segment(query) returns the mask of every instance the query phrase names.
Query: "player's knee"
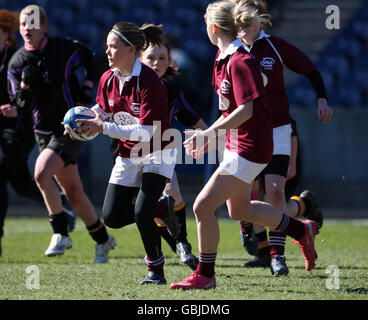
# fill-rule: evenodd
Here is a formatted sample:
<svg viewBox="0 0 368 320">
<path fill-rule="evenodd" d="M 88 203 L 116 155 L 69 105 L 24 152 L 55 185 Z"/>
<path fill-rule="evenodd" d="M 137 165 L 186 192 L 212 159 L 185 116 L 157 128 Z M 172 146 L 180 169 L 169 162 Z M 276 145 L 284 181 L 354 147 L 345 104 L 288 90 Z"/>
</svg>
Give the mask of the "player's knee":
<svg viewBox="0 0 368 320">
<path fill-rule="evenodd" d="M 46 186 L 47 182 L 48 184 L 52 178 L 52 176 L 45 171 L 42 170 L 40 171 L 35 172 L 34 178 L 36 183 L 38 187 L 42 189 L 42 188 Z"/>
<path fill-rule="evenodd" d="M 193 205 L 193 211 L 197 219 L 198 220 L 202 220 L 200 219 L 204 218 L 211 213 L 210 207 L 204 201 L 196 199 Z"/>
<path fill-rule="evenodd" d="M 273 186 L 275 187 L 270 188 L 269 192 L 266 194 L 265 199 L 268 203 L 274 204 L 278 204 L 283 203 L 285 195 L 284 196 L 284 192 L 282 188 L 277 186 Z"/>
</svg>

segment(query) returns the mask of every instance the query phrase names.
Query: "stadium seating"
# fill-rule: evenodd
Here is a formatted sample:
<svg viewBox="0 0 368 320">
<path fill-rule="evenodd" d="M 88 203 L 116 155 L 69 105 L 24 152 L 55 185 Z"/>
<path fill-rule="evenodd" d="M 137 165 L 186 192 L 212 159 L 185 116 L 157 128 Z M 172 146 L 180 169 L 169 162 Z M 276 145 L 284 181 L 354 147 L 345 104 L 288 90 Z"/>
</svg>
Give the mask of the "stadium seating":
<svg viewBox="0 0 368 320">
<path fill-rule="evenodd" d="M 329 99 L 329 103 L 334 107 L 355 108 L 363 107 L 368 108 L 368 7 L 368 0 L 365 5 L 357 10 L 352 17 L 349 24 L 339 32 L 338 36 L 328 43 L 322 53 L 317 63 L 317 67 L 321 73 L 324 79 Z M 301 94 L 304 88 L 311 87 L 304 81 L 298 79 L 296 83 L 288 90 L 290 101 L 295 107 L 304 107 L 307 97 Z"/>
<path fill-rule="evenodd" d="M 177 39 L 178 50 L 184 50 L 185 54 L 177 55 L 191 61 L 182 61 L 183 67 L 190 66 L 195 68 L 194 73 L 200 77 L 208 77 L 216 50 L 207 40 L 206 29 L 203 19 L 206 7 L 212 0 L 188 0 L 184 1 L 162 0 L 139 0 L 139 7 L 136 0 L 107 0 L 103 1 L 95 0 L 34 0 L 33 3 L 40 5 L 47 10 L 50 20 L 50 33 L 78 39 L 88 45 L 99 55 L 103 54 L 105 49 L 105 35 L 116 21 L 131 21 L 139 25 L 146 22 L 158 24 L 163 23 L 164 31 Z M 317 63 L 325 82 L 327 91 L 331 102 L 348 93 L 352 95 L 354 107 L 366 104 L 368 99 L 368 62 L 368 0 L 361 9 L 356 10 L 349 24 L 339 32 L 338 36 L 326 45 Z M 306 79 L 298 79 L 288 90 L 290 103 L 296 106 L 306 107 L 315 105 L 315 99 L 311 85 Z M 12 10 L 19 10 L 30 2 L 23 0 L 0 0 L 0 7 Z M 358 88 L 354 94 L 352 88 L 345 88 L 340 84 L 348 77 Z M 269 8 L 277 7 L 276 1 L 269 1 Z M 340 105 L 346 105 L 346 99 L 342 99 Z"/>
</svg>

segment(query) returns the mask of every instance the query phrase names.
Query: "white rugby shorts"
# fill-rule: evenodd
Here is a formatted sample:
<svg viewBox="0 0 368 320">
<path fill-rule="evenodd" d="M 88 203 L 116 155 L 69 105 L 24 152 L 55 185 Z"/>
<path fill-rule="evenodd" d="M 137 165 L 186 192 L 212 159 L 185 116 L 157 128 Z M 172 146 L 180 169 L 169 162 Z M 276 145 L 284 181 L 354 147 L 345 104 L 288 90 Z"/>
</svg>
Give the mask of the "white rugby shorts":
<svg viewBox="0 0 368 320">
<path fill-rule="evenodd" d="M 161 175 L 171 180 L 174 172 L 176 161 L 177 149 L 171 149 L 167 150 L 160 150 L 143 157 L 129 158 L 123 158 L 119 156 L 116 159 L 115 164 L 112 170 L 109 183 L 130 187 L 140 187 L 142 180 L 142 174 L 148 172 Z"/>
<path fill-rule="evenodd" d="M 249 184 L 253 182 L 256 177 L 261 173 L 268 163 L 260 164 L 262 163 L 255 163 L 248 160 L 240 156 L 240 155 L 225 148 L 223 156 L 223 160 L 220 164 L 219 167 L 223 169 L 227 174 L 232 175 L 245 182 Z"/>
</svg>

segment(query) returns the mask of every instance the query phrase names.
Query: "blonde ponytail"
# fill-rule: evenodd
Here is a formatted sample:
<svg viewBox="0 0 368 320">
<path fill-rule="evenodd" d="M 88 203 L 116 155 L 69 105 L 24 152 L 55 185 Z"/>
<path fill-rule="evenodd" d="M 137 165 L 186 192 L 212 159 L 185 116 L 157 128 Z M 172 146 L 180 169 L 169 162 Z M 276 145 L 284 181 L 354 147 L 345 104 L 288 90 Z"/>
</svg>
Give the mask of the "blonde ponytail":
<svg viewBox="0 0 368 320">
<path fill-rule="evenodd" d="M 241 23 L 240 20 L 246 21 L 248 19 L 252 21 L 254 17 L 257 21 L 262 22 L 266 24 L 272 25 L 271 21 L 272 17 L 269 13 L 267 7 L 267 3 L 262 0 L 230 0 L 235 4 L 234 11 L 234 15 L 239 19 L 239 23 Z M 240 18 L 242 12 L 244 13 L 243 18 Z M 247 14 L 251 17 L 246 18 Z"/>
<path fill-rule="evenodd" d="M 206 11 L 206 17 L 209 21 L 217 26 L 225 33 L 230 34 L 233 36 L 237 36 L 237 30 L 234 22 L 233 15 L 234 4 L 226 0 L 220 0 L 209 4 Z"/>
</svg>

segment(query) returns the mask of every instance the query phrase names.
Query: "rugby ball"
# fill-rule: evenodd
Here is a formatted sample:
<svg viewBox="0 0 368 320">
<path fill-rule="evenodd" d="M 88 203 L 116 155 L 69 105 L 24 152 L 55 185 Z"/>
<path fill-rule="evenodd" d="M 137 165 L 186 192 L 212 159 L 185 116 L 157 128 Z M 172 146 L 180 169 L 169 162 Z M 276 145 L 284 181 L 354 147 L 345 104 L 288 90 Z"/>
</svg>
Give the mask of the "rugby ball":
<svg viewBox="0 0 368 320">
<path fill-rule="evenodd" d="M 86 141 L 94 139 L 98 134 L 98 133 L 95 134 L 91 136 L 87 136 L 86 134 L 78 133 L 72 129 L 77 128 L 83 124 L 75 121 L 75 120 L 80 119 L 91 119 L 95 118 L 95 114 L 90 108 L 82 106 L 78 106 L 70 109 L 68 111 L 65 115 L 64 118 L 63 123 L 64 121 L 64 127 L 72 138 L 73 138 L 80 141 Z"/>
</svg>

